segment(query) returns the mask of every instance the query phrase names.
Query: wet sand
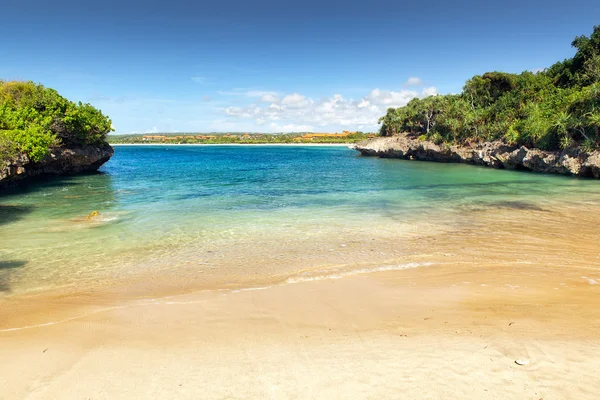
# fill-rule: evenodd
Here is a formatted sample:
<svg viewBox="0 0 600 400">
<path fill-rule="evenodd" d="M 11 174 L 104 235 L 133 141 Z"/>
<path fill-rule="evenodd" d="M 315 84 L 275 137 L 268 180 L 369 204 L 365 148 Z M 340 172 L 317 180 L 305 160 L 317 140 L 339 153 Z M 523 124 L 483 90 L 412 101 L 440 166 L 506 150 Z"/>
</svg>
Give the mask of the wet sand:
<svg viewBox="0 0 600 400">
<path fill-rule="evenodd" d="M 600 217 L 597 204 L 565 203 L 555 209 L 536 209 L 513 204 L 500 205 L 494 210 L 465 209 L 470 223 L 451 232 L 425 234 L 403 241 L 402 250 L 418 267 L 367 273 L 363 264 L 327 275 L 311 274 L 243 288 L 200 288 L 168 278 L 162 282 L 127 284 L 95 292 L 63 293 L 59 291 L 4 299 L 0 321 L 0 359 L 5 360 L 0 387 L 0 399 L 204 398 L 209 399 L 244 398 L 365 398 L 596 399 L 600 380 L 600 261 L 598 241 Z M 530 361 L 525 367 L 514 364 L 517 358 Z M 379 242 L 384 253 L 393 242 Z M 357 262 L 367 262 L 356 252 Z"/>
</svg>

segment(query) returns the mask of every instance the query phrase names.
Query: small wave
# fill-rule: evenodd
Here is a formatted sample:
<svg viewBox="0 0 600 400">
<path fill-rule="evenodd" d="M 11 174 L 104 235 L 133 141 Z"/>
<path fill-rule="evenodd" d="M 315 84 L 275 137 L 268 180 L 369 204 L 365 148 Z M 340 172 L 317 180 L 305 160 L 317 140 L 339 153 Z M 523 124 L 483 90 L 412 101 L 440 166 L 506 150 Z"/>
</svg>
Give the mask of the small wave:
<svg viewBox="0 0 600 400">
<path fill-rule="evenodd" d="M 117 216 L 98 216 L 100 217 L 96 217 L 94 220 L 98 222 L 109 222 L 119 220 L 119 217 Z"/>
<path fill-rule="evenodd" d="M 315 275 L 311 276 L 305 275 L 288 278 L 283 284 L 270 286 L 249 287 L 231 290 L 222 288 L 209 290 L 207 291 L 237 293 L 248 291 L 257 291 L 266 290 L 279 285 L 333 279 L 339 279 L 354 275 L 388 271 L 393 271 L 434 265 L 430 262 L 420 263 L 413 262 L 399 265 L 388 265 L 370 268 L 364 268 L 320 275 Z M 166 296 L 162 298 L 152 298 L 140 299 L 133 303 L 119 306 L 107 307 L 86 312 L 81 314 L 58 320 L 32 325 L 0 329 L 0 333 L 47 327 L 89 317 L 95 314 L 136 307 L 142 307 L 154 305 L 183 305 L 205 303 L 205 299 L 195 300 L 179 301 L 175 300 L 179 295 L 173 296 Z M 199 291 L 204 293 L 204 290 Z"/>
<path fill-rule="evenodd" d="M 264 286 L 262 287 L 252 287 L 237 289 L 231 290 L 231 293 L 237 293 L 247 291 L 255 291 L 266 290 L 272 288 L 272 286 Z"/>
<path fill-rule="evenodd" d="M 420 263 L 413 262 L 399 265 L 389 265 L 370 268 L 363 268 L 359 269 L 335 272 L 319 275 L 304 275 L 295 277 L 291 277 L 286 280 L 286 283 L 296 283 L 324 280 L 335 279 L 339 279 L 354 275 L 365 274 L 377 272 L 392 271 L 408 269 L 429 266 L 434 264 L 430 262 Z"/>
</svg>

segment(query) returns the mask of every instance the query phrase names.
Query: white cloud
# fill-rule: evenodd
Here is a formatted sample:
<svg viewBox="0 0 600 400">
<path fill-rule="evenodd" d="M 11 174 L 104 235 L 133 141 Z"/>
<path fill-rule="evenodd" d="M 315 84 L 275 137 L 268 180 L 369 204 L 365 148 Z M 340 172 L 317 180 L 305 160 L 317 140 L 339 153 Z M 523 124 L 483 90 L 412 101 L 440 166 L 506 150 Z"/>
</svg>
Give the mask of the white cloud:
<svg viewBox="0 0 600 400">
<path fill-rule="evenodd" d="M 270 123 L 270 127 L 273 132 L 310 132 L 314 130 L 314 127 L 311 125 L 289 124 L 283 125 L 279 125 L 275 123 Z"/>
<path fill-rule="evenodd" d="M 410 77 L 404 84 L 403 86 L 405 87 L 416 86 L 422 86 L 423 84 L 422 80 L 420 78 L 416 77 Z"/>
<path fill-rule="evenodd" d="M 194 82 L 201 84 L 205 84 L 207 82 L 207 78 L 202 76 L 195 76 L 191 78 Z"/>
<path fill-rule="evenodd" d="M 366 97 L 366 98 L 370 103 L 380 105 L 384 105 L 390 107 L 400 107 L 406 105 L 412 98 L 418 97 L 419 93 L 417 91 L 409 90 L 401 90 L 396 92 L 392 91 L 383 91 L 377 88 L 371 91 Z"/>
<path fill-rule="evenodd" d="M 278 93 L 273 91 L 250 90 L 237 88 L 230 91 L 217 91 L 218 95 L 229 96 L 236 96 L 254 98 L 258 98 L 261 102 L 265 103 L 269 103 L 278 102 L 280 98 Z"/>
<path fill-rule="evenodd" d="M 371 105 L 370 101 L 364 98 L 362 99 L 361 99 L 357 106 L 357 108 L 361 109 L 362 108 L 369 107 Z"/>
<path fill-rule="evenodd" d="M 267 92 L 269 93 L 265 93 L 260 96 L 260 101 L 264 102 L 265 103 L 273 103 L 279 101 L 279 97 L 276 93 L 272 92 Z"/>
<path fill-rule="evenodd" d="M 261 113 L 261 108 L 257 105 L 254 104 L 250 106 L 242 108 L 240 107 L 234 107 L 230 106 L 225 109 L 225 113 L 230 116 L 240 117 L 245 118 L 250 118 L 258 116 L 259 117 Z"/>
<path fill-rule="evenodd" d="M 225 109 L 225 113 L 228 115 L 235 116 L 241 116 L 243 113 L 243 109 L 239 107 L 234 107 L 230 106 Z"/>
<path fill-rule="evenodd" d="M 418 90 L 402 89 L 398 91 L 375 89 L 356 100 L 346 98 L 339 94 L 335 94 L 330 97 L 316 100 L 299 93 L 292 93 L 281 97 L 274 92 L 258 93 L 253 97 L 259 97 L 258 101 L 243 107 L 231 106 L 221 109 L 229 121 L 235 120 L 246 126 L 251 125 L 275 132 L 327 130 L 355 129 L 366 130 L 377 130 L 377 120 L 385 113 L 387 108 L 404 106 L 414 98 L 421 98 L 437 94 L 437 90 L 434 86 Z"/>
<path fill-rule="evenodd" d="M 422 97 L 434 96 L 438 95 L 437 89 L 434 87 L 426 87 L 428 88 L 424 88 L 421 93 L 422 93 Z"/>
<path fill-rule="evenodd" d="M 296 108 L 305 107 L 313 103 L 313 99 L 308 99 L 302 95 L 297 93 L 293 93 L 285 96 L 280 103 L 284 106 L 292 107 Z"/>
</svg>

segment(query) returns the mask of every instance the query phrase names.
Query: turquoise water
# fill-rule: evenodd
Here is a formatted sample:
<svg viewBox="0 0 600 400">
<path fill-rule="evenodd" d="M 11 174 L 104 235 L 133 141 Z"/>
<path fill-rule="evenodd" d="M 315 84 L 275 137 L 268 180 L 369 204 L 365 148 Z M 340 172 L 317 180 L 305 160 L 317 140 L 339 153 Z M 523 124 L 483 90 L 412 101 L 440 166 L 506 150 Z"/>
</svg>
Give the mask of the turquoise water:
<svg viewBox="0 0 600 400">
<path fill-rule="evenodd" d="M 597 201 L 600 197 L 600 184 L 596 181 L 467 166 L 366 158 L 345 147 L 224 146 L 118 146 L 113 158 L 101 168 L 100 174 L 49 180 L 0 196 L 0 295 L 12 295 L 62 287 L 83 288 L 111 280 L 120 281 L 150 274 L 156 280 L 181 278 L 223 284 L 257 276 L 284 276 L 307 267 L 340 263 L 351 263 L 367 240 L 414 235 L 424 230 L 454 228 L 470 210 L 481 208 L 537 209 L 558 201 Z M 325 256 L 346 243 L 353 243 L 355 252 Z M 98 211 L 99 216 L 87 218 L 92 211 Z M 400 245 L 394 257 L 402 258 Z"/>
</svg>

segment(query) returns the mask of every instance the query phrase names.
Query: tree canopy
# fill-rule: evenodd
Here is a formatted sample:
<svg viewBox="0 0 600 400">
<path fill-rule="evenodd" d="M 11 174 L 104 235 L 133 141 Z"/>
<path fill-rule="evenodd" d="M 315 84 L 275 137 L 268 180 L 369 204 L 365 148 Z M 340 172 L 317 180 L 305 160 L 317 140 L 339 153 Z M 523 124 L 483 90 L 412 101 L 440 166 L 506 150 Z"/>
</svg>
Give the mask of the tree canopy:
<svg viewBox="0 0 600 400">
<path fill-rule="evenodd" d="M 20 152 L 27 154 L 34 161 L 40 161 L 47 155 L 53 146 L 101 145 L 106 142 L 106 136 L 112 129 L 111 120 L 89 104 L 72 102 L 59 95 L 57 91 L 32 82 L 11 81 L 5 82 L 0 80 L 0 161 L 8 160 Z"/>
<path fill-rule="evenodd" d="M 475 76 L 466 82 L 461 93 L 456 95 L 435 96 L 412 100 L 404 107 L 388 109 L 386 115 L 380 118 L 382 136 L 388 136 L 403 132 L 415 134 L 435 142 L 462 143 L 502 140 L 509 144 L 522 145 L 550 150 L 580 146 L 586 150 L 592 150 L 600 147 L 600 26 L 595 26 L 590 37 L 579 36 L 571 43 L 577 51 L 573 58 L 567 59 L 539 72 L 528 71 L 518 74 L 499 72 L 490 72 Z"/>
</svg>

